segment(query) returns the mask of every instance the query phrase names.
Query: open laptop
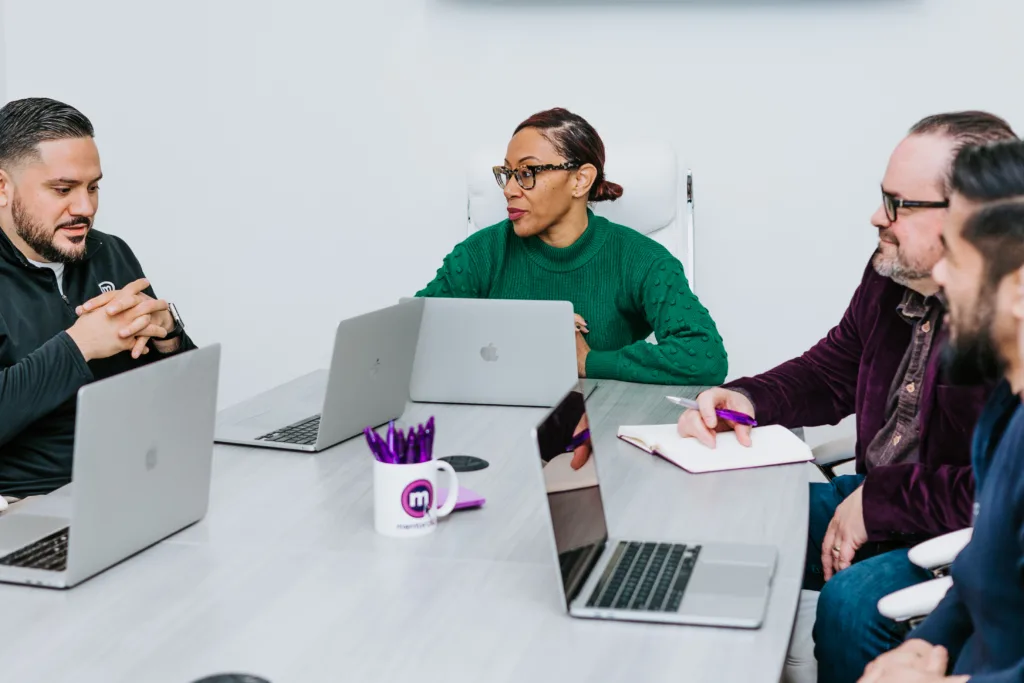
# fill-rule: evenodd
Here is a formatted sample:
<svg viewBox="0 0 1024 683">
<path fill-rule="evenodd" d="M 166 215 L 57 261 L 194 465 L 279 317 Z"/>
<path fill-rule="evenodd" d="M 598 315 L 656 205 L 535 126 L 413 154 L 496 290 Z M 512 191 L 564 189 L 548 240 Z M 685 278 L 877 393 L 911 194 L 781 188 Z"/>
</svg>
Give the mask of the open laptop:
<svg viewBox="0 0 1024 683">
<path fill-rule="evenodd" d="M 83 387 L 78 392 L 72 483 L 44 497 L 27 499 L 0 516 L 0 581 L 58 588 L 70 588 L 203 518 L 208 506 L 220 356 L 220 347 L 216 344 L 166 359 Z"/>
<path fill-rule="evenodd" d="M 770 546 L 692 543 L 674 540 L 609 540 L 596 463 L 593 469 L 579 468 L 579 488 L 566 487 L 564 468 L 558 468 L 558 486 L 550 485 L 544 471 L 561 461 L 560 455 L 568 451 L 574 436 L 589 426 L 583 394 L 571 390 L 534 430 L 543 482 L 547 496 L 560 584 L 571 617 L 753 628 L 759 628 L 763 621 L 778 551 Z M 595 457 L 593 442 L 587 439 L 574 453 L 589 452 L 588 466 Z"/>
<path fill-rule="evenodd" d="M 425 303 L 410 391 L 411 400 L 419 402 L 550 407 L 559 401 L 568 385 L 578 381 L 573 307 L 570 302 L 556 301 L 427 298 Z"/>
<path fill-rule="evenodd" d="M 342 321 L 337 327 L 330 369 L 313 372 L 248 400 L 219 414 L 214 440 L 223 443 L 311 452 L 318 452 L 360 433 L 367 426 L 376 427 L 400 416 L 404 411 L 409 395 L 410 381 L 424 302 L 416 299 Z"/>
</svg>

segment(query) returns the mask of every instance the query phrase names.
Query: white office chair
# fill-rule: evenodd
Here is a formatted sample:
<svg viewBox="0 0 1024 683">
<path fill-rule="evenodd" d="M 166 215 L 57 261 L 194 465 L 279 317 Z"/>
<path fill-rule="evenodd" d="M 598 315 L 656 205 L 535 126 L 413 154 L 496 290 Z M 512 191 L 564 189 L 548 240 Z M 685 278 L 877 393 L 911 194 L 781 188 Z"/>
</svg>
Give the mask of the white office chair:
<svg viewBox="0 0 1024 683">
<path fill-rule="evenodd" d="M 856 436 L 848 436 L 824 443 L 812 449 L 813 462 L 829 481 L 833 480 L 836 476 L 835 468 L 855 459 Z"/>
<path fill-rule="evenodd" d="M 628 144 L 612 143 L 607 145 L 608 159 L 605 171 L 607 179 L 624 186 L 623 197 L 613 202 L 601 202 L 593 205 L 594 212 L 616 223 L 633 228 L 657 241 L 682 262 L 691 290 L 696 291 L 694 281 L 694 240 L 692 174 L 688 169 L 681 175 L 678 158 L 670 146 L 655 144 Z M 501 163 L 504 152 L 499 146 L 481 151 L 474 155 L 467 170 L 467 210 L 468 234 L 507 219 L 506 201 L 493 176 L 492 167 Z"/>
<path fill-rule="evenodd" d="M 936 578 L 926 582 L 897 591 L 881 599 L 877 605 L 881 614 L 898 622 L 908 622 L 912 628 L 922 621 L 935 609 L 952 585 L 952 579 L 948 574 L 950 566 L 972 537 L 973 529 L 968 528 L 940 536 L 921 543 L 910 549 L 908 557 L 912 563 L 931 572 Z"/>
</svg>

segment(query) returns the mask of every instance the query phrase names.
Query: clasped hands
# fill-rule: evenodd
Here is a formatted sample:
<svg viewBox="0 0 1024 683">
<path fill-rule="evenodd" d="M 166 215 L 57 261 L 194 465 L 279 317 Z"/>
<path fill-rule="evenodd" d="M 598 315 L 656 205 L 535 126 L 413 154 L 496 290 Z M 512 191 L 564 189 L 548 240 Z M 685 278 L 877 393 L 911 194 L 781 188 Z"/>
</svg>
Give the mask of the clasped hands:
<svg viewBox="0 0 1024 683">
<path fill-rule="evenodd" d="M 179 346 L 180 340 L 159 341 L 176 325 L 165 300 L 152 298 L 143 292 L 149 285 L 148 279 L 142 278 L 127 285 L 122 289 L 103 293 L 79 306 L 75 310 L 78 319 L 67 332 L 81 351 L 86 361 L 113 356 L 121 352 L 130 350 L 133 358 L 137 359 L 149 352 L 148 342 L 152 339 L 158 350 L 166 354 L 173 351 Z"/>
</svg>

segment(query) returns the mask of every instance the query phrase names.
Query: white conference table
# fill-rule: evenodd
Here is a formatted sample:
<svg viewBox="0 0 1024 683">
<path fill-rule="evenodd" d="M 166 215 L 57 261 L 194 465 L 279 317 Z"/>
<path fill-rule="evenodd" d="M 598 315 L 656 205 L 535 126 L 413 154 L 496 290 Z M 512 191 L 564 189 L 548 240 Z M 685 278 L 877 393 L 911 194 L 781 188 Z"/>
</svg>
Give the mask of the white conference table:
<svg viewBox="0 0 1024 683">
<path fill-rule="evenodd" d="M 376 535 L 372 522 L 372 459 L 360 437 L 316 455 L 216 445 L 210 509 L 203 521 L 69 591 L 0 585 L 0 677 L 7 680 L 187 683 L 214 673 L 239 672 L 261 675 L 273 683 L 356 681 L 506 682 L 639 681 L 778 683 L 789 641 L 802 579 L 807 530 L 807 466 L 795 465 L 694 476 L 614 438 L 618 425 L 675 421 L 679 409 L 663 400 L 666 388 L 602 381 L 587 403 L 611 535 L 642 539 L 767 543 L 779 547 L 779 560 L 764 626 L 756 631 L 582 620 L 566 616 L 550 546 L 544 495 L 529 431 L 546 412 L 538 409 L 409 404 L 402 423 L 437 418 L 436 456 L 466 452 L 489 460 L 488 469 L 461 474 L 461 483 L 488 498 L 484 508 L 455 512 L 426 538 L 397 540 Z M 695 387 L 671 392 L 694 396 Z"/>
</svg>

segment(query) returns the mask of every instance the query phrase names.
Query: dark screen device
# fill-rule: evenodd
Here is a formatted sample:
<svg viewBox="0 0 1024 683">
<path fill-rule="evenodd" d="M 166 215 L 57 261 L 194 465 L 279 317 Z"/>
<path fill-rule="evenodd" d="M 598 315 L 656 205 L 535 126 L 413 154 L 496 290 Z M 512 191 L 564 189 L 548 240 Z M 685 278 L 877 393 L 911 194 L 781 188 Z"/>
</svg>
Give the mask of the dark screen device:
<svg viewBox="0 0 1024 683">
<path fill-rule="evenodd" d="M 464 472 L 481 470 L 486 468 L 490 465 L 487 461 L 477 457 L 468 455 L 454 455 L 438 458 L 451 465 L 456 472 Z"/>
</svg>

